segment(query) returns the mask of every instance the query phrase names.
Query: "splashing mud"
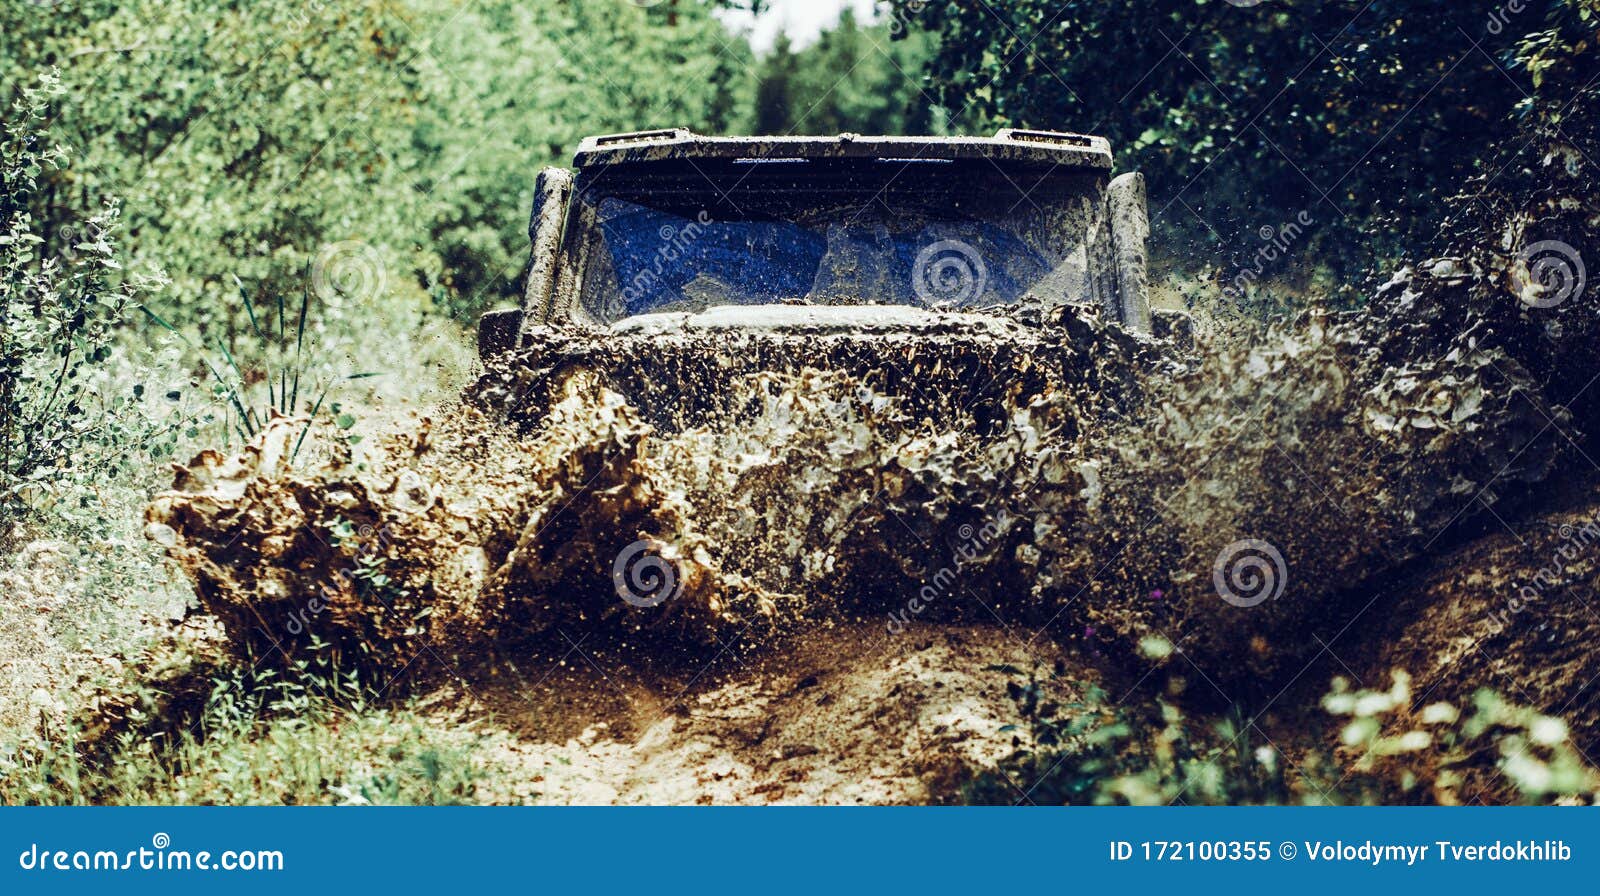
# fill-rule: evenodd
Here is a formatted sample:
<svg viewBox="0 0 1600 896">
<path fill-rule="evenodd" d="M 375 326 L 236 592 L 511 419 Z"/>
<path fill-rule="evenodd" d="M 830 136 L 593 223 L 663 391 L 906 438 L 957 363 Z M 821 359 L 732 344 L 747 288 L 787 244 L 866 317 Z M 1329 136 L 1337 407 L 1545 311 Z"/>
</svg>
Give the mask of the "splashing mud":
<svg viewBox="0 0 1600 896">
<path fill-rule="evenodd" d="M 1587 644 L 1594 620 L 1564 600 L 1545 600 L 1557 617 L 1497 610 L 1511 577 L 1543 573 L 1526 551 L 1504 566 L 1460 546 L 1494 524 L 1538 516 L 1589 467 L 1586 425 L 1598 409 L 1600 290 L 1563 289 L 1525 251 L 1558 239 L 1576 256 L 1600 257 L 1600 213 L 1571 197 L 1550 200 L 1456 257 L 1429 260 L 1395 274 L 1359 313 L 1311 312 L 1244 339 L 1189 338 L 1170 318 L 1144 339 L 1077 308 L 988 315 L 935 315 L 918 328 L 848 328 L 810 332 L 666 325 L 532 331 L 455 405 L 315 467 L 293 468 L 287 449 L 299 423 L 280 419 L 237 457 L 203 453 L 148 510 L 149 531 L 180 563 L 236 653 L 272 666 L 328 645 L 387 682 L 426 668 L 459 675 L 485 656 L 543 656 L 528 645 L 594 636 L 629 669 L 697 667 L 730 651 L 753 658 L 795 655 L 796 645 L 872 629 L 888 640 L 957 626 L 1013 629 L 1103 669 L 1166 670 L 1207 682 L 1194 698 L 1269 706 L 1291 687 L 1322 687 L 1328 675 L 1305 673 L 1332 642 L 1365 679 L 1396 665 L 1416 671 L 1420 692 L 1463 702 L 1501 667 L 1525 670 L 1532 705 L 1573 716 L 1581 744 L 1600 736 L 1584 700 L 1587 660 L 1558 675 L 1538 675 L 1542 626 L 1557 624 L 1567 645 Z M 1460 645 L 1487 638 L 1516 657 L 1487 664 Z M 1593 561 L 1561 567 L 1581 579 Z"/>
<path fill-rule="evenodd" d="M 1075 633 L 1087 627 L 1123 644 L 1163 636 L 1203 673 L 1220 681 L 1274 676 L 1305 649 L 1307 626 L 1343 624 L 1341 595 L 1413 556 L 1497 482 L 1540 482 L 1554 468 L 1555 443 L 1535 438 L 1565 412 L 1543 401 L 1517 358 L 1464 332 L 1441 346 L 1396 323 L 1450 294 L 1438 281 L 1402 282 L 1385 292 L 1394 309 L 1360 318 L 1313 315 L 1246 346 L 1183 353 L 1170 343 L 1143 342 L 1068 309 L 1053 321 L 1005 322 L 999 333 L 795 336 L 543 332 L 447 417 L 389 437 L 375 455 L 302 472 L 285 463 L 293 422 L 281 421 L 236 459 L 203 454 L 150 509 L 151 525 L 195 578 L 206 608 L 257 654 L 326 640 L 380 669 L 399 670 L 425 652 L 445 657 L 564 625 L 614 627 L 662 644 L 711 644 L 737 633 L 768 633 L 835 616 L 889 617 L 938 578 L 950 596 L 921 602 L 928 619 L 992 618 Z M 669 600 L 629 600 L 624 553 L 652 555 Z M 1233 570 L 1232 545 L 1269 547 L 1270 562 Z M 1228 601 L 1233 586 L 1265 592 Z"/>
</svg>

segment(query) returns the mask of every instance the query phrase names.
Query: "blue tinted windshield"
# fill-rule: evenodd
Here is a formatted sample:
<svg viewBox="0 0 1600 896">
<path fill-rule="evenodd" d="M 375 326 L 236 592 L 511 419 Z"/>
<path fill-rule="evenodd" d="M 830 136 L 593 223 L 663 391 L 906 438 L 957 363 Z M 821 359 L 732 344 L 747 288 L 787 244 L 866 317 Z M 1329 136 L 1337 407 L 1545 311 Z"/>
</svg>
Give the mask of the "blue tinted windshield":
<svg viewBox="0 0 1600 896">
<path fill-rule="evenodd" d="M 913 220 L 902 224 L 864 216 L 807 224 L 784 221 L 718 221 L 705 214 L 686 217 L 607 197 L 597 204 L 596 216 L 610 268 L 604 283 L 586 283 L 587 304 L 609 319 L 659 311 L 698 310 L 717 305 L 806 301 L 819 304 L 885 303 L 941 308 L 969 308 L 1012 303 L 1051 271 L 1046 259 L 1008 229 L 986 222 Z"/>
</svg>

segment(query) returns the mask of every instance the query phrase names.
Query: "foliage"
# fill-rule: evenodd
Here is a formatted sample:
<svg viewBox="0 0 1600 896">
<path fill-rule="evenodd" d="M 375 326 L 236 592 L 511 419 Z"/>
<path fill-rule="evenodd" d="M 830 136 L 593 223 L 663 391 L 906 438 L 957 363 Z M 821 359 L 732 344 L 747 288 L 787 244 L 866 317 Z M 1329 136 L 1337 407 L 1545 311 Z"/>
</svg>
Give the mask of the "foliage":
<svg viewBox="0 0 1600 896">
<path fill-rule="evenodd" d="M 1297 744 L 1294 756 L 1282 752 L 1240 708 L 1211 731 L 1192 731 L 1177 705 L 1161 700 L 1159 725 L 1106 703 L 1104 692 L 1091 688 L 1082 699 L 1056 703 L 1057 683 L 1032 675 L 1019 682 L 1020 670 L 1001 666 L 1021 717 L 1015 753 L 965 786 L 966 801 L 983 804 L 1096 805 L 1204 805 L 1462 803 L 1474 798 L 1529 803 L 1595 800 L 1600 794 L 1600 772 L 1589 766 L 1572 743 L 1564 723 L 1481 690 L 1466 715 L 1444 701 L 1414 709 L 1409 677 L 1398 671 L 1388 691 L 1352 691 L 1347 681 L 1337 678 L 1322 705 L 1332 715 L 1350 717 L 1340 731 L 1340 750 Z"/>
<path fill-rule="evenodd" d="M 249 375 L 223 339 L 216 346 L 226 373 L 198 347 L 196 352 L 211 374 L 213 386 L 221 403 L 225 424 L 245 442 L 261 433 L 274 416 L 303 416 L 306 420 L 292 448 L 291 460 L 297 456 L 326 401 L 334 383 L 307 384 L 306 392 L 302 392 L 302 379 L 311 370 L 329 366 L 325 363 L 316 363 L 314 347 L 307 349 L 306 334 L 311 305 L 309 285 L 302 289 L 298 302 L 291 306 L 279 295 L 274 309 L 258 309 L 243 284 L 235 278 L 241 306 L 245 309 L 255 341 L 256 357 L 244 359 L 251 363 Z M 182 331 L 146 308 L 145 314 L 158 326 L 183 341 L 188 342 Z M 349 430 L 355 421 L 349 415 L 339 414 L 340 404 L 334 402 L 335 424 L 341 430 Z M 376 373 L 357 373 L 344 376 L 345 380 L 367 379 Z M 264 389 L 252 387 L 251 376 L 258 378 Z M 350 436 L 351 445 L 360 438 Z"/>
<path fill-rule="evenodd" d="M 0 755 L 0 805 L 36 804 L 187 805 L 444 805 L 470 802 L 483 769 L 472 756 L 472 743 L 439 737 L 410 709 L 374 707 L 360 684 L 323 664 L 304 662 L 286 677 L 230 671 L 217 679 L 200 719 L 192 726 L 165 731 L 158 718 L 120 733 L 109 751 L 96 751 L 63 734 Z"/>
<path fill-rule="evenodd" d="M 749 116 L 752 57 L 748 46 L 727 34 L 703 4 L 691 2 L 642 8 L 625 0 L 586 0 L 570 3 L 488 0 L 463 6 L 453 0 L 411 0 L 413 28 L 431 36 L 416 64 L 431 87 L 416 115 L 415 150 L 430 162 L 420 170 L 415 186 L 433 199 L 426 242 L 443 258 L 443 282 L 453 297 L 447 310 L 461 317 L 479 309 L 487 298 L 513 295 L 518 266 L 526 260 L 527 226 L 534 179 L 540 166 L 569 164 L 577 143 L 588 135 L 680 126 L 715 134 L 740 130 Z"/>
<path fill-rule="evenodd" d="M 249 332 L 231 278 L 246 281 L 260 304 L 301 291 L 306 264 L 326 246 L 355 240 L 369 246 L 385 274 L 383 292 L 329 311 L 330 324 L 360 329 L 373 302 L 467 314 L 511 292 L 536 170 L 567 155 L 586 132 L 633 129 L 653 120 L 721 130 L 748 114 L 743 63 L 706 7 L 694 2 L 669 13 L 620 0 L 457 3 L 452 0 L 336 0 L 307 4 L 285 0 L 133 0 L 66 0 L 43 14 L 29 3 L 0 6 L 0 76 L 13 85 L 47 64 L 61 67 L 64 95 L 56 126 L 79 160 L 57 173 L 31 205 L 49 235 L 76 209 L 121 196 L 135 265 L 160 265 L 175 281 L 159 311 L 168 321 L 203 333 L 205 343 Z"/>
<path fill-rule="evenodd" d="M 1223 805 L 1278 804 L 1300 801 L 1288 779 L 1286 760 L 1270 743 L 1254 744 L 1254 727 L 1236 715 L 1209 732 L 1189 731 L 1181 711 L 1174 703 L 1160 702 L 1160 721 L 1137 719 L 1107 703 L 1105 692 L 1093 687 L 1080 699 L 1064 702 L 1053 701 L 1054 681 L 1031 676 L 1024 682 L 1008 681 L 1008 691 L 1017 702 L 1023 724 L 1008 729 L 1017 732 L 1017 750 L 990 772 L 978 776 L 963 789 L 966 802 L 981 804 L 1094 805 L 1166 805 L 1176 803 Z M 1331 764 L 1323 763 L 1314 772 L 1330 784 L 1339 776 Z M 1000 669 L 1015 678 L 1019 670 Z"/>
<path fill-rule="evenodd" d="M 122 197 L 132 266 L 159 266 L 173 279 L 168 317 L 207 334 L 233 335 L 247 325 L 234 300 L 231 274 L 257 286 L 262 297 L 296 292 L 305 263 L 324 242 L 354 238 L 389 247 L 389 263 L 399 268 L 414 243 L 407 231 L 420 205 L 407 188 L 407 169 L 418 163 L 409 153 L 388 154 L 409 139 L 410 107 L 422 86 L 408 66 L 403 26 L 383 3 L 371 0 L 303 4 L 277 0 L 246 3 L 212 0 L 56 3 L 47 14 L 28 4 L 7 4 L 0 14 L 0 54 L 8 81 L 48 63 L 60 65 L 64 94 L 55 124 L 77 159 L 53 178 L 34 210 L 49 231 L 75 208 L 91 206 L 112 195 Z"/>
<path fill-rule="evenodd" d="M 1467 711 L 1443 701 L 1417 706 L 1407 674 L 1397 671 L 1388 690 L 1352 690 L 1348 681 L 1337 678 L 1321 705 L 1333 715 L 1350 717 L 1339 735 L 1343 746 L 1353 758 L 1353 767 L 1358 773 L 1379 775 L 1406 798 L 1439 804 L 1461 804 L 1483 798 L 1489 788 L 1509 789 L 1523 801 L 1536 803 L 1576 798 L 1591 802 L 1600 788 L 1600 776 L 1572 742 L 1565 721 L 1512 703 L 1488 689 L 1476 692 Z"/>
<path fill-rule="evenodd" d="M 796 51 L 787 36 L 781 34 L 774 47 L 759 63 L 753 132 L 765 135 L 829 135 L 849 132 L 865 134 L 938 134 L 944 129 L 938 108 L 920 89 L 921 73 L 932 53 L 932 35 L 920 32 L 902 36 L 899 21 L 862 26 L 851 9 L 846 8 L 835 27 L 823 33 L 814 44 Z"/>
<path fill-rule="evenodd" d="M 0 509 L 13 513 L 25 497 L 61 477 L 98 428 L 117 423 L 114 417 L 130 409 L 130 397 L 118 396 L 101 404 L 88 372 L 111 355 L 115 330 L 129 305 L 148 284 L 124 279 L 114 238 L 119 209 L 110 202 L 94 218 L 58 224 L 54 252 L 29 208 L 49 174 L 63 165 L 64 155 L 46 124 L 48 103 L 64 91 L 57 78 L 48 75 L 24 90 L 9 117 L 0 121 Z"/>
<path fill-rule="evenodd" d="M 900 15 L 940 35 L 929 88 L 963 126 L 1011 125 L 1104 133 L 1120 149 L 1123 166 L 1142 169 L 1152 180 L 1152 214 L 1169 255 L 1190 240 L 1232 256 L 1223 269 L 1240 268 L 1262 241 L 1256 233 L 1307 211 L 1318 223 L 1318 239 L 1297 251 L 1326 266 L 1352 270 L 1379 254 L 1428 244 L 1446 212 L 1440 199 L 1501 154 L 1513 118 L 1542 86 L 1540 68 L 1518 49 L 1530 38 L 1568 47 L 1593 42 L 1596 21 L 1594 0 L 1538 0 L 1492 8 L 1446 0 L 1278 0 L 1247 6 L 1216 0 L 1164 0 L 1135 4 L 1107 4 L 1085 0 L 1016 0 L 1003 4 L 892 0 Z"/>
<path fill-rule="evenodd" d="M 1515 49 L 1514 68 L 1526 72 L 1534 87 L 1516 106 L 1516 129 L 1477 175 L 1467 181 L 1451 200 L 1452 222 L 1445 232 L 1455 243 L 1451 250 L 1464 253 L 1475 243 L 1498 244 L 1503 251 L 1521 248 L 1507 239 L 1510 231 L 1526 228 L 1536 216 L 1560 217 L 1588 201 L 1596 181 L 1595 159 L 1600 159 L 1600 0 L 1569 0 L 1569 15 L 1552 22 L 1552 27 L 1524 34 Z M 1576 18 L 1584 27 L 1574 27 L 1569 19 Z"/>
</svg>

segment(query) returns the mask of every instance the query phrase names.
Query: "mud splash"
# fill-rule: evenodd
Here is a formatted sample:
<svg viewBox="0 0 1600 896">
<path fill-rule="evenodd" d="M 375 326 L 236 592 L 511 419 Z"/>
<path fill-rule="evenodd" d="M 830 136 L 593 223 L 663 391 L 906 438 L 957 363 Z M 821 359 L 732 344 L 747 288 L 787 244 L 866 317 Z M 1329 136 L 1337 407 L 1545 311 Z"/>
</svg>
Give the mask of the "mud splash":
<svg viewBox="0 0 1600 896">
<path fill-rule="evenodd" d="M 280 421 L 239 457 L 202 454 L 149 510 L 150 528 L 194 578 L 204 606 L 251 655 L 294 654 L 322 641 L 386 673 L 564 627 L 616 629 L 668 648 L 784 633 L 806 620 L 849 618 L 952 620 L 999 619 L 1127 648 L 1158 638 L 1215 683 L 1275 682 L 1296 670 L 1313 633 L 1340 630 L 1361 607 L 1348 597 L 1481 509 L 1490 486 L 1544 481 L 1561 459 L 1557 440 L 1538 438 L 1565 415 L 1513 353 L 1485 338 L 1487 316 L 1440 335 L 1430 324 L 1450 314 L 1488 274 L 1437 270 L 1396 278 L 1363 316 L 1310 315 L 1242 346 L 1201 345 L 1191 354 L 1172 342 L 1140 340 L 1070 308 L 1049 320 L 1003 320 L 996 332 L 832 335 L 544 332 L 503 368 L 487 373 L 460 408 L 384 439 L 378 451 L 302 471 L 286 464 L 292 421 Z"/>
</svg>

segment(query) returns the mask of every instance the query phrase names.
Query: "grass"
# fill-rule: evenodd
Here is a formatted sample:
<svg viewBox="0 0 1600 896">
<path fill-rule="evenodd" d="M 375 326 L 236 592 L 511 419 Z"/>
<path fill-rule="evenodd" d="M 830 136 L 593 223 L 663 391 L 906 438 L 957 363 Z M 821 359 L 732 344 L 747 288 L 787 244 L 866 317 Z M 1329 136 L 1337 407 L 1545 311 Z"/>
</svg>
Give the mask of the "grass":
<svg viewBox="0 0 1600 896">
<path fill-rule="evenodd" d="M 152 718 L 142 727 L 136 722 L 105 745 L 84 744 L 74 728 L 0 753 L 0 805 L 455 805 L 473 803 L 477 781 L 489 772 L 475 753 L 471 734 L 443 732 L 413 708 L 376 707 L 355 681 L 303 666 L 292 676 L 230 674 L 217 680 L 201 718 L 189 727 L 171 731 Z"/>
<path fill-rule="evenodd" d="M 305 415 L 305 422 L 290 457 L 298 456 L 318 414 L 322 411 L 335 380 L 329 377 L 314 393 L 301 393 L 302 377 L 312 365 L 328 367 L 327 358 L 307 356 L 306 334 L 312 294 L 309 285 L 303 286 L 297 309 L 288 306 L 280 292 L 276 297 L 275 316 L 259 311 L 243 283 L 235 276 L 234 282 L 257 343 L 252 347 L 260 366 L 251 370 L 266 387 L 263 401 L 225 339 L 218 338 L 215 345 L 223 364 L 221 368 L 179 329 L 143 305 L 140 310 L 153 322 L 191 347 L 209 371 L 228 412 L 228 424 L 241 441 L 247 442 L 260 433 L 273 416 Z M 342 380 L 351 381 L 381 376 L 376 371 L 343 375 Z M 341 421 L 341 429 L 350 428 Z"/>
</svg>

